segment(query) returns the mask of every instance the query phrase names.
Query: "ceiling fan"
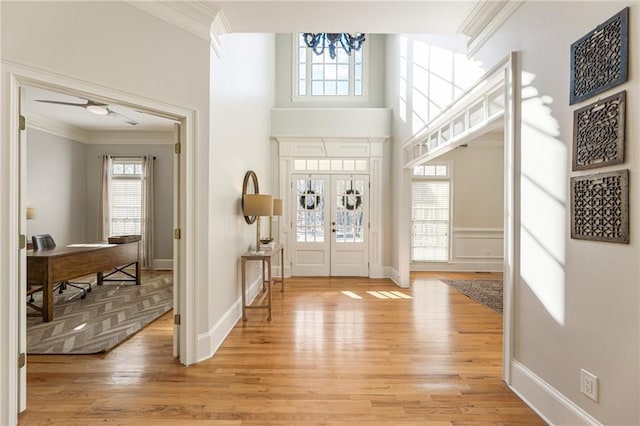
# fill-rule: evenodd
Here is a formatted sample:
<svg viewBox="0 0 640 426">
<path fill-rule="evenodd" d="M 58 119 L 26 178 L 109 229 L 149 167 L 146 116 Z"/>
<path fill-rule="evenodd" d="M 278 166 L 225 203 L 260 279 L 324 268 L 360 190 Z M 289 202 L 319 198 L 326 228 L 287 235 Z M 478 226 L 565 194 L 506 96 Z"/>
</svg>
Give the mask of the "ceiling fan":
<svg viewBox="0 0 640 426">
<path fill-rule="evenodd" d="M 117 112 L 116 112 L 109 108 L 108 104 L 99 103 L 89 100 L 85 103 L 76 103 L 59 101 L 47 100 L 35 100 L 38 102 L 70 106 L 78 107 L 83 108 L 97 115 L 107 115 L 112 117 L 123 121 L 131 125 L 137 125 L 138 122 Z"/>
</svg>

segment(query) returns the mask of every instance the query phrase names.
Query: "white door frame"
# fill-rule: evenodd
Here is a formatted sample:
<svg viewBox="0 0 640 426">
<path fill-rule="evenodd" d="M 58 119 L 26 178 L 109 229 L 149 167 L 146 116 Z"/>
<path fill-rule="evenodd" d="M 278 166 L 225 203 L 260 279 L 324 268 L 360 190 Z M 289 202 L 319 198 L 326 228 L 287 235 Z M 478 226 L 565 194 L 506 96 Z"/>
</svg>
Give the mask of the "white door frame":
<svg viewBox="0 0 640 426">
<path fill-rule="evenodd" d="M 294 174 L 310 174 L 325 173 L 319 171 L 295 170 L 294 161 L 301 159 L 336 159 L 359 158 L 368 160 L 368 172 L 346 171 L 340 173 L 368 174 L 370 186 L 369 195 L 369 278 L 387 278 L 391 276 L 391 268 L 383 263 L 383 215 L 382 190 L 386 185 L 383 174 L 383 157 L 384 145 L 389 139 L 385 137 L 344 137 L 336 138 L 275 136 L 278 144 L 279 166 L 278 174 L 279 188 L 279 196 L 283 201 L 283 216 L 279 217 L 278 226 L 278 232 L 279 240 L 291 247 L 294 242 L 295 234 L 293 227 L 292 208 L 290 204 L 292 197 L 291 181 Z M 291 257 L 290 250 L 285 250 L 285 276 L 291 276 Z M 280 268 L 274 268 L 277 275 Z"/>
<path fill-rule="evenodd" d="M 512 52 L 490 69 L 487 75 L 497 72 L 503 73 L 505 102 L 504 113 L 504 244 L 503 279 L 504 292 L 503 301 L 503 379 L 508 385 L 512 384 L 512 368 L 514 349 L 514 287 L 516 280 L 520 275 L 520 209 L 521 137 L 521 70 L 518 52 Z M 401 187 L 403 191 L 400 215 L 402 233 L 399 241 L 401 249 L 399 255 L 399 286 L 408 287 L 410 283 L 410 259 L 409 250 L 411 226 L 411 205 L 410 201 L 411 173 L 407 168 L 401 168 Z"/>
<path fill-rule="evenodd" d="M 11 206 L 6 219 L 1 219 L 2 234 L 16 237 L 6 239 L 6 252 L 4 258 L 2 277 L 8 283 L 22 283 L 18 285 L 5 285 L 0 290 L 0 297 L 7 302 L 0 309 L 0 318 L 7 330 L 6 335 L 1 335 L 3 352 L 7 358 L 1 361 L 3 367 L 7 367 L 0 379 L 0 389 L 7 399 L 8 420 L 12 423 L 17 423 L 17 413 L 26 408 L 26 368 L 18 369 L 18 361 L 20 336 L 19 331 L 20 323 L 26 321 L 25 315 L 20 313 L 20 289 L 26 286 L 26 271 L 21 271 L 20 262 L 26 263 L 26 250 L 19 249 L 19 236 L 26 228 L 26 211 L 20 208 L 21 182 L 26 182 L 26 168 L 23 163 L 25 150 L 20 144 L 18 116 L 20 111 L 19 98 L 20 87 L 29 86 L 63 92 L 82 97 L 88 97 L 107 102 L 116 102 L 130 107 L 160 114 L 180 121 L 182 148 L 179 174 L 173 174 L 181 189 L 177 202 L 180 213 L 180 224 L 182 238 L 177 243 L 179 250 L 174 253 L 174 268 L 179 277 L 179 282 L 174 284 L 174 288 L 179 294 L 180 306 L 174 307 L 174 312 L 182 314 L 179 337 L 179 355 L 181 363 L 187 365 L 197 362 L 197 339 L 195 315 L 195 219 L 196 208 L 195 199 L 195 111 L 77 80 L 19 64 L 3 61 L 2 66 L 9 73 L 3 73 L 2 88 L 8 88 L 7 104 L 9 131 L 3 134 L 8 134 L 7 158 L 1 160 L 0 167 L 6 166 L 6 171 L 2 172 L 3 179 L 7 178 L 8 193 L 2 199 Z M 3 80 L 6 74 L 9 81 Z"/>
</svg>

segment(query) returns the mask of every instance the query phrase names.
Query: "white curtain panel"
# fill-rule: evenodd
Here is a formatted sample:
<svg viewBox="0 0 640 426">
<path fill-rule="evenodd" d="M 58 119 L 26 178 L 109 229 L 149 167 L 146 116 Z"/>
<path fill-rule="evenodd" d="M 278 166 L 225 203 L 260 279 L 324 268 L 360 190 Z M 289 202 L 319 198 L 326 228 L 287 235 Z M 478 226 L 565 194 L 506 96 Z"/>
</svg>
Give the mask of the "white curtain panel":
<svg viewBox="0 0 640 426">
<path fill-rule="evenodd" d="M 112 157 L 108 155 L 101 155 L 100 158 L 101 167 L 100 194 L 98 209 L 98 216 L 97 237 L 99 241 L 106 241 L 110 235 L 111 231 L 110 197 L 111 191 L 111 178 L 110 174 L 112 165 Z"/>
<path fill-rule="evenodd" d="M 154 157 L 147 155 L 143 159 L 142 205 L 142 218 L 141 229 L 142 239 L 141 250 L 142 266 L 145 268 L 151 268 L 154 257 L 154 167 Z"/>
</svg>

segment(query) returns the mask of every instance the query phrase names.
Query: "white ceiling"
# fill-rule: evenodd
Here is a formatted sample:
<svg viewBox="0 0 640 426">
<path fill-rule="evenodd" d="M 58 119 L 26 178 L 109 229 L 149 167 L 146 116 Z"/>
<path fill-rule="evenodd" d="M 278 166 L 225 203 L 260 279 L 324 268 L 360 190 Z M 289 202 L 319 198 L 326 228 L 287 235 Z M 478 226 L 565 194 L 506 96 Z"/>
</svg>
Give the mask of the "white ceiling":
<svg viewBox="0 0 640 426">
<path fill-rule="evenodd" d="M 372 0 L 333 0 L 263 1 L 227 0 L 223 1 L 205 1 L 198 3 L 204 10 L 187 8 L 189 13 L 197 13 L 199 21 L 217 7 L 225 13 L 227 30 L 234 32 L 288 33 L 293 32 L 338 32 L 458 34 L 465 21 L 481 1 L 454 0 L 446 1 L 418 0 L 404 1 Z M 23 110 L 24 115 L 47 119 L 86 131 L 117 130 L 136 131 L 171 131 L 174 121 L 141 112 L 123 105 L 109 103 L 109 109 L 134 120 L 140 124 L 133 126 L 111 116 L 94 114 L 84 108 L 36 102 L 36 99 L 51 100 L 85 104 L 89 99 L 32 87 L 26 89 L 26 100 Z M 90 101 L 100 102 L 99 98 Z"/>
<path fill-rule="evenodd" d="M 398 1 L 380 0 L 369 1 L 357 0 L 342 0 L 262 1 L 228 0 L 226 1 L 213 1 L 214 5 L 223 11 L 231 32 L 287 33 L 294 32 L 343 32 L 452 34 L 459 33 L 463 23 L 480 1 L 458 0 L 441 1 L 425 0 Z"/>
<path fill-rule="evenodd" d="M 49 100 L 83 104 L 87 103 L 88 99 L 78 97 L 34 87 L 25 87 L 25 102 L 22 108 L 22 113 L 28 117 L 47 119 L 86 131 L 122 130 L 129 131 L 172 131 L 174 121 L 149 114 L 115 103 L 108 103 L 108 108 L 113 111 L 136 121 L 137 125 L 131 125 L 115 117 L 104 115 L 97 115 L 81 107 L 54 104 L 37 102 L 36 100 Z M 101 101 L 92 99 L 92 101 Z"/>
</svg>

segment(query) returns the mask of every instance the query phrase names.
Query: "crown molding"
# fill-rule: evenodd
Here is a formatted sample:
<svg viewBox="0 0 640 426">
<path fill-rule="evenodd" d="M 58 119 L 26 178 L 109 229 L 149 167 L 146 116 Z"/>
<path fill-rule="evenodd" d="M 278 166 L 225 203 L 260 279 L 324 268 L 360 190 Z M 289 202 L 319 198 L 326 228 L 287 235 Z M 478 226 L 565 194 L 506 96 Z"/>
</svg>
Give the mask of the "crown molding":
<svg viewBox="0 0 640 426">
<path fill-rule="evenodd" d="M 98 130 L 91 131 L 89 135 L 88 144 L 126 145 L 135 144 L 148 145 L 146 144 L 156 145 L 160 144 L 165 145 L 173 144 L 173 131 L 134 131 L 112 130 Z"/>
<path fill-rule="evenodd" d="M 467 44 L 467 56 L 471 56 L 477 52 L 488 40 L 526 0 L 480 0 L 458 29 L 458 33 L 461 33 L 469 37 Z"/>
<path fill-rule="evenodd" d="M 151 144 L 155 145 L 162 144 L 173 144 L 173 131 L 138 130 L 134 131 L 124 130 L 87 130 L 73 126 L 35 114 L 25 114 L 26 122 L 28 128 L 36 129 L 48 133 L 85 144 Z"/>
<path fill-rule="evenodd" d="M 35 129 L 86 144 L 90 138 L 90 132 L 80 128 L 66 124 L 35 114 L 25 114 L 26 124 L 28 128 Z"/>
<path fill-rule="evenodd" d="M 128 4 L 146 13 L 184 30 L 207 42 L 211 42 L 212 24 L 220 9 L 215 7 L 211 1 L 200 1 L 127 1 Z"/>
<path fill-rule="evenodd" d="M 217 56 L 221 58 L 222 52 L 222 42 L 221 38 L 223 34 L 231 32 L 231 28 L 225 14 L 224 14 L 223 10 L 217 11 L 217 13 L 211 24 L 210 29 L 210 42 L 213 49 Z"/>
</svg>

